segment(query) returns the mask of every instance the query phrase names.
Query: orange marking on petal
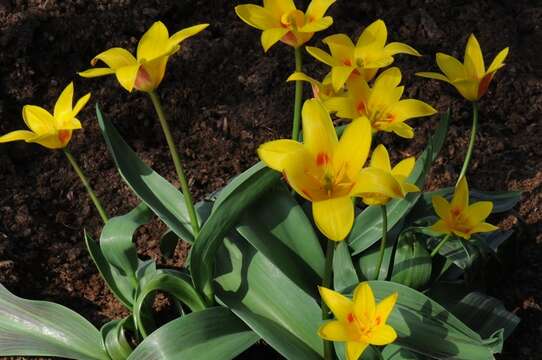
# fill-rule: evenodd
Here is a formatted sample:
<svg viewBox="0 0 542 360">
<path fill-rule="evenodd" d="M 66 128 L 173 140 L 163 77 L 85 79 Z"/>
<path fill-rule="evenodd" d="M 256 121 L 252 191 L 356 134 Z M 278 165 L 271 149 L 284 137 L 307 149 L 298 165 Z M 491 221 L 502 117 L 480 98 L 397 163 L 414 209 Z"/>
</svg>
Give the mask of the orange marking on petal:
<svg viewBox="0 0 542 360">
<path fill-rule="evenodd" d="M 378 316 L 376 318 L 376 324 L 377 326 L 381 324 L 381 318 L 382 317 Z"/>
<path fill-rule="evenodd" d="M 349 59 L 344 59 L 343 62 L 344 65 L 347 66 L 352 66 L 352 61 Z"/>
<path fill-rule="evenodd" d="M 302 192 L 307 198 L 312 200 L 312 198 L 308 191 L 304 189 L 301 190 Z"/>
<path fill-rule="evenodd" d="M 137 89 L 143 91 L 148 91 L 152 89 L 152 80 L 150 74 L 145 70 L 143 66 L 140 66 L 140 67 L 137 74 L 134 86 Z"/>
<path fill-rule="evenodd" d="M 296 47 L 298 42 L 296 36 L 290 31 L 281 38 L 281 41 L 291 46 Z"/>
<path fill-rule="evenodd" d="M 488 74 L 484 76 L 481 81 L 478 88 L 478 95 L 477 93 L 478 98 L 482 97 L 487 91 L 490 83 L 492 79 L 494 74 Z"/>
<path fill-rule="evenodd" d="M 366 107 L 363 101 L 362 101 L 357 105 L 356 110 L 361 114 L 365 114 L 366 112 Z"/>
<path fill-rule="evenodd" d="M 350 323 L 354 322 L 355 318 L 354 314 L 353 313 L 349 313 L 347 316 L 347 320 L 349 324 Z"/>
<path fill-rule="evenodd" d="M 391 123 L 395 121 L 396 117 L 394 114 L 388 114 L 386 118 L 386 122 L 387 121 Z"/>
<path fill-rule="evenodd" d="M 323 153 L 319 153 L 316 158 L 316 164 L 319 166 L 327 165 L 329 161 L 329 157 L 327 154 L 322 152 Z"/>
<path fill-rule="evenodd" d="M 63 144 L 67 144 L 68 140 L 69 141 L 71 134 L 69 130 L 60 130 L 58 133 L 58 137 L 61 143 Z"/>
</svg>

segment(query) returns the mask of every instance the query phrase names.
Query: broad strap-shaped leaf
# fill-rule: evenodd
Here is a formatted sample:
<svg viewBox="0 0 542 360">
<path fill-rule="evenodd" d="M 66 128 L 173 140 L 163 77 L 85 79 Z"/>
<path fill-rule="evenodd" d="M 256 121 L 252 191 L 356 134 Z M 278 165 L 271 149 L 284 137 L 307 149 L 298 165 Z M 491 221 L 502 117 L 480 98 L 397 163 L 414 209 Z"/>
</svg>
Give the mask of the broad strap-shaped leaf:
<svg viewBox="0 0 542 360">
<path fill-rule="evenodd" d="M 125 360 L 131 354 L 132 350 L 124 327 L 127 321 L 131 320 L 131 317 L 120 320 L 114 320 L 107 323 L 101 328 L 101 332 L 103 345 L 111 359 L 112 360 Z"/>
<path fill-rule="evenodd" d="M 51 302 L 26 300 L 12 294 L 0 284 L 0 356 L 51 356 L 82 360 L 110 360 L 101 342 L 100 332 L 96 328 L 80 315 L 65 307 Z"/>
<path fill-rule="evenodd" d="M 355 255 L 370 247 L 382 237 L 382 220 L 381 211 L 378 206 L 369 206 L 356 217 L 353 228 L 347 240 Z M 409 182 L 417 184 L 419 188 L 423 188 L 426 176 L 430 168 L 431 163 L 436 159 L 444 142 L 448 130 L 450 113 L 448 112 L 442 116 L 439 125 L 434 134 L 429 141 L 427 147 L 416 161 L 415 167 L 409 178 Z M 420 198 L 420 193 L 410 193 L 403 199 L 393 199 L 386 205 L 388 221 L 388 228 L 393 227 L 398 222 L 406 216 Z"/>
<path fill-rule="evenodd" d="M 191 250 L 190 263 L 190 269 L 196 288 L 204 294 L 208 303 L 212 303 L 213 297 L 212 280 L 213 276 L 212 271 L 214 266 L 215 254 L 222 243 L 225 235 L 235 226 L 243 211 L 255 201 L 259 199 L 279 178 L 278 173 L 266 167 L 260 162 L 238 176 L 221 191 L 216 201 L 211 214 L 203 226 Z"/>
<path fill-rule="evenodd" d="M 420 241 L 414 233 L 406 231 L 400 234 L 397 244 L 396 250 L 394 255 L 393 268 L 391 276 L 391 280 L 415 289 L 422 289 L 429 281 L 431 277 L 432 267 L 432 260 L 429 253 L 426 248 L 425 244 Z"/>
<path fill-rule="evenodd" d="M 161 327 L 144 340 L 126 360 L 199 360 L 220 359 L 226 360 L 233 359 L 256 342 L 260 338 L 228 309 L 223 307 L 213 307 L 178 318 Z"/>
<path fill-rule="evenodd" d="M 321 359 L 323 344 L 317 333 L 321 320 L 321 310 L 315 299 L 302 290 L 265 257 L 239 236 L 234 236 L 224 241 L 224 245 L 217 254 L 216 271 L 217 299 L 229 308 L 272 347 L 288 359 Z"/>
<path fill-rule="evenodd" d="M 382 351 L 382 359 L 385 360 L 431 360 L 431 358 L 425 356 L 411 351 L 405 348 L 395 344 L 390 344 L 385 347 Z"/>
<path fill-rule="evenodd" d="M 336 291 L 343 291 L 349 287 L 357 285 L 360 282 L 350 254 L 348 245 L 345 241 L 341 241 L 336 245 L 333 260 L 333 286 Z"/>
<path fill-rule="evenodd" d="M 122 138 L 111 122 L 104 119 L 98 106 L 96 106 L 97 115 L 100 128 L 120 174 L 125 181 L 138 197 L 170 228 L 181 238 L 187 241 L 192 242 L 194 238 L 189 218 L 184 199 L 183 194 L 179 191 L 170 183 L 145 164 Z"/>
</svg>

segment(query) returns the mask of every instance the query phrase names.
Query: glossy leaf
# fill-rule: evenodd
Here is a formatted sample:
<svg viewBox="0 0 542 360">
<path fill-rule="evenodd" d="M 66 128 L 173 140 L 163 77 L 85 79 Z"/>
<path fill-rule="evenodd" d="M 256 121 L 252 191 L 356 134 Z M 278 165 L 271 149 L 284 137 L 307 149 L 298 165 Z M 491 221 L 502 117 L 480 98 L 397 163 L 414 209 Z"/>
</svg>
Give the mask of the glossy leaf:
<svg viewBox="0 0 542 360">
<path fill-rule="evenodd" d="M 336 246 L 333 259 L 333 273 L 334 279 L 333 283 L 335 291 L 342 291 L 349 287 L 353 286 L 359 283 L 359 279 L 351 257 L 347 243 L 341 240 Z"/>
<path fill-rule="evenodd" d="M 132 349 L 127 338 L 125 330 L 123 326 L 128 318 L 121 320 L 114 320 L 107 323 L 102 327 L 101 332 L 103 345 L 112 360 L 124 360 L 132 353 Z"/>
<path fill-rule="evenodd" d="M 399 236 L 396 249 L 394 256 L 393 268 L 391 276 L 391 280 L 415 289 L 421 289 L 427 284 L 431 277 L 432 265 L 432 260 L 429 253 L 426 249 L 425 244 L 411 232 L 404 232 Z"/>
<path fill-rule="evenodd" d="M 431 360 L 427 357 L 416 353 L 395 344 L 390 344 L 385 347 L 382 352 L 382 359 L 385 360 Z"/>
</svg>

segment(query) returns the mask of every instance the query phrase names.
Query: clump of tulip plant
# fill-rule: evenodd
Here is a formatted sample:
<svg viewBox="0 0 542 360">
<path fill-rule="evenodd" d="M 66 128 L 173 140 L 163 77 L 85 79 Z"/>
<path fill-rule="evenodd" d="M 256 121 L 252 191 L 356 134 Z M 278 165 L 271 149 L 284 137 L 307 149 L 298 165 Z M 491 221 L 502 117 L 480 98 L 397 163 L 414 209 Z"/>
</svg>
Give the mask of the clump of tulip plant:
<svg viewBox="0 0 542 360">
<path fill-rule="evenodd" d="M 136 90 L 149 94 L 164 133 L 181 186 L 179 190 L 145 164 L 127 144 L 96 104 L 96 118 L 120 175 L 142 202 L 128 213 L 109 218 L 67 147 L 73 131 L 82 127 L 76 116 L 91 97 L 88 93 L 72 107 L 73 85 L 69 84 L 59 97 L 52 114 L 40 107 L 28 105 L 23 108 L 23 118 L 30 131 L 20 129 L 0 137 L 0 143 L 21 140 L 64 151 L 88 191 L 104 223 L 99 242 L 81 233 L 91 256 L 111 292 L 129 311 L 129 316 L 106 323 L 99 331 L 75 312 L 54 303 L 21 299 L 0 286 L 0 356 L 30 355 L 99 360 L 182 359 L 232 359 L 261 339 L 286 359 L 493 359 L 519 320 L 497 300 L 470 289 L 468 272 L 511 234 L 485 221 L 491 213 L 507 211 L 519 200 L 519 192 L 491 193 L 468 189 L 467 176 L 478 120 L 476 101 L 485 94 L 497 70 L 503 68 L 508 49 L 501 51 L 486 71 L 477 38 L 469 36 L 464 64 L 449 56 L 437 53 L 437 63 L 444 74 L 422 72 L 417 75 L 449 82 L 475 107 L 472 135 L 456 185 L 434 191 L 423 191 L 430 167 L 446 139 L 450 111 L 436 117 L 437 110 L 422 100 L 404 98 L 401 69 L 391 66 L 397 54 L 421 56 L 417 49 L 400 42 L 388 42 L 388 31 L 383 19 L 366 26 L 355 44 L 346 33 L 330 35 L 323 40 L 330 53 L 308 44 L 316 32 L 330 28 L 334 20 L 325 14 L 334 0 L 313 0 L 305 11 L 296 8 L 292 0 L 264 0 L 263 5 L 245 4 L 234 8 L 241 20 L 260 31 L 264 52 L 279 42 L 294 48 L 296 69 L 286 80 L 296 82 L 291 139 L 275 139 L 258 146 L 259 163 L 233 178 L 213 199 L 194 203 L 157 89 L 166 74 L 167 60 L 181 49 L 180 43 L 204 30 L 208 24 L 195 25 L 170 35 L 164 24 L 156 21 L 139 41 L 136 56 L 121 48 L 113 48 L 96 55 L 90 65 L 105 64 L 78 73 L 85 78 L 115 75 L 120 85 L 129 92 Z M 154 261 L 139 259 L 133 238 L 138 227 L 149 222 L 154 213 L 169 227 L 160 242 L 164 255 L 169 257 L 180 239 L 192 245 L 185 269 L 160 269 Z M 439 122 L 424 151 L 391 164 L 389 149 L 379 142 L 379 133 L 386 132 L 408 140 L 418 136 L 413 129 L 421 122 Z M 177 318 L 160 327 L 151 306 L 156 291 L 168 293 L 176 303 Z M 321 81 L 302 71 L 303 50 L 331 68 Z M 303 102 L 303 82 L 310 83 L 314 95 Z M 335 125 L 338 118 L 347 125 Z"/>
</svg>

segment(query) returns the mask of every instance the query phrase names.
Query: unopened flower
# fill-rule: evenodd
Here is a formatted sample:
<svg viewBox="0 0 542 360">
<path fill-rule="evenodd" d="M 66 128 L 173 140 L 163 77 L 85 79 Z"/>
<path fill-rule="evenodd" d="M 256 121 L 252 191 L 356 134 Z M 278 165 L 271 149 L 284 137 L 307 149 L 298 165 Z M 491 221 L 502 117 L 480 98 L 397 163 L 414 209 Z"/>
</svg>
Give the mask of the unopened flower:
<svg viewBox="0 0 542 360">
<path fill-rule="evenodd" d="M 159 21 L 154 23 L 148 31 L 143 35 L 138 44 L 136 58 L 128 51 L 122 48 L 114 48 L 104 51 L 91 60 L 91 65 L 95 66 L 99 59 L 109 67 L 96 68 L 90 69 L 79 73 L 80 76 L 89 78 L 115 74 L 121 86 L 130 92 L 134 89 L 147 92 L 155 90 L 159 85 L 164 77 L 167 64 L 169 57 L 180 50 L 180 43 L 190 37 L 195 35 L 206 28 L 209 24 L 203 24 L 197 25 L 178 31 L 170 37 L 168 30 L 162 22 Z"/>
<path fill-rule="evenodd" d="M 82 127 L 80 122 L 76 117 L 90 98 L 90 92 L 78 100 L 74 108 L 73 102 L 74 86 L 71 82 L 62 92 L 55 104 L 53 115 L 42 107 L 31 105 L 25 105 L 22 111 L 22 115 L 25 123 L 30 130 L 17 130 L 4 135 L 0 137 L 0 143 L 23 140 L 28 143 L 37 143 L 49 149 L 63 149 L 69 142 L 72 135 L 72 131 Z"/>
<path fill-rule="evenodd" d="M 394 342 L 397 337 L 396 331 L 386 323 L 394 307 L 398 297 L 397 293 L 392 294 L 376 304 L 375 298 L 368 282 L 363 282 L 356 287 L 352 300 L 335 291 L 323 287 L 319 287 L 320 296 L 335 316 L 336 320 L 327 321 L 319 328 L 318 335 L 327 341 L 346 342 L 346 360 L 358 360 L 369 345 L 383 346 Z"/>
<path fill-rule="evenodd" d="M 475 36 L 471 34 L 468 40 L 464 57 L 464 63 L 451 56 L 441 53 L 436 53 L 436 62 L 443 74 L 432 72 L 420 72 L 415 75 L 423 77 L 444 81 L 449 83 L 455 87 L 464 98 L 471 101 L 476 101 L 482 97 L 487 91 L 490 83 L 496 72 L 505 65 L 504 61 L 508 55 L 509 49 L 508 47 L 500 51 L 486 70 L 482 53 L 480 46 Z"/>
<path fill-rule="evenodd" d="M 293 0 L 264 0 L 263 7 L 258 5 L 250 4 L 239 5 L 235 7 L 236 13 L 244 22 L 253 27 L 263 31 L 261 37 L 261 43 L 265 52 L 279 40 L 295 48 L 300 47 L 312 38 L 315 32 L 327 29 L 333 23 L 333 19 L 329 16 L 324 16 L 326 11 L 336 0 L 312 0 L 305 13 L 297 9 Z"/>
</svg>

